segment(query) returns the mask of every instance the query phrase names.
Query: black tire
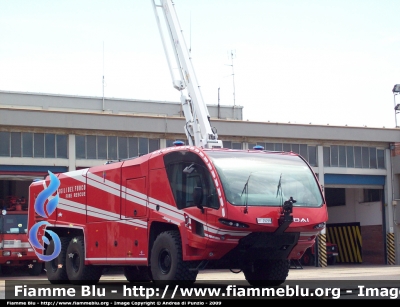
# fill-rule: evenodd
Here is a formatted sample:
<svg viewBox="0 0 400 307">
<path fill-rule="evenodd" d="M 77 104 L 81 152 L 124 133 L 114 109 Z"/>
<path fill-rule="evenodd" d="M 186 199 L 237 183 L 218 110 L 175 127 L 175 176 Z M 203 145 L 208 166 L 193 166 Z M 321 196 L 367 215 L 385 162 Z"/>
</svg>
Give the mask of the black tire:
<svg viewBox="0 0 400 307">
<path fill-rule="evenodd" d="M 197 270 L 190 270 L 192 263 L 183 261 L 182 256 L 182 245 L 179 231 L 165 231 L 158 235 L 152 247 L 150 261 L 152 278 L 155 284 L 179 284 L 190 285 L 195 283 L 198 272 Z"/>
<path fill-rule="evenodd" d="M 304 254 L 302 258 L 301 259 L 301 264 L 304 266 L 315 266 L 315 255 L 310 252 L 310 249 L 308 249 Z"/>
<path fill-rule="evenodd" d="M 29 275 L 33 276 L 37 276 L 40 275 L 43 270 L 43 268 L 44 266 L 42 262 L 37 262 L 30 264 L 28 267 L 28 271 Z"/>
<path fill-rule="evenodd" d="M 5 265 L 1 266 L 1 273 L 4 275 L 11 275 L 13 273 L 14 269 L 14 267 L 10 266 L 3 266 Z"/>
<path fill-rule="evenodd" d="M 98 266 L 89 265 L 85 265 L 85 255 L 84 240 L 82 236 L 78 236 L 71 239 L 68 245 L 67 251 L 66 266 L 66 270 L 68 278 L 71 284 L 80 285 L 85 284 L 92 285 L 98 283 L 102 274 L 102 267 Z"/>
<path fill-rule="evenodd" d="M 252 264 L 243 268 L 243 272 L 248 283 L 253 286 L 258 287 L 263 287 L 278 286 L 282 284 L 286 279 L 288 275 L 290 266 L 290 261 L 283 259 L 277 260 L 259 260 Z"/>
<path fill-rule="evenodd" d="M 135 282 L 148 282 L 152 280 L 150 270 L 151 269 L 147 266 L 127 266 L 125 267 L 124 268 L 124 275 L 128 281 L 132 283 Z"/>
<path fill-rule="evenodd" d="M 336 263 L 336 258 L 338 257 L 334 256 L 333 257 L 329 257 L 327 261 L 328 265 L 335 265 Z"/>
<path fill-rule="evenodd" d="M 69 243 L 69 239 L 65 237 L 60 237 L 61 245 L 61 250 L 59 255 L 54 259 L 50 261 L 46 261 L 44 266 L 46 273 L 48 279 L 51 284 L 68 284 L 69 282 L 68 277 L 66 271 L 66 251 Z M 54 250 L 54 244 L 53 240 L 51 240 L 45 251 L 45 255 L 51 255 Z"/>
</svg>

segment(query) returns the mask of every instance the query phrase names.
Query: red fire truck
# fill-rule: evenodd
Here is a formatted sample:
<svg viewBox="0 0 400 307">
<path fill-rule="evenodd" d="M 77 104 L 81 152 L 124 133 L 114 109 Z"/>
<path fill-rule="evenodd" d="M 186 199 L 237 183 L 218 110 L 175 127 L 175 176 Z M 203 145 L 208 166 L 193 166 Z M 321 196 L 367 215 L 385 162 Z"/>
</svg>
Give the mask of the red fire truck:
<svg viewBox="0 0 400 307">
<path fill-rule="evenodd" d="M 162 9 L 174 51 L 175 59 L 180 71 L 179 80 L 173 79 L 173 86 L 181 92 L 181 101 L 186 121 L 184 128 L 188 144 L 161 149 L 139 157 L 55 175 L 60 183 L 58 190 L 49 199 L 58 196 L 57 208 L 44 220 L 49 224 L 36 235 L 44 248 L 36 251 L 45 255 L 53 255 L 56 244 L 46 231 L 51 231 L 59 237 L 61 245 L 60 253 L 55 259 L 45 262 L 47 277 L 51 283 L 69 282 L 73 284 L 98 283 L 105 266 L 123 266 L 127 281 L 152 281 L 156 284 L 181 282 L 188 284 L 195 282 L 198 272 L 203 269 L 230 269 L 234 272 L 243 271 L 246 280 L 252 285 L 279 285 L 285 281 L 289 272 L 289 259 L 300 259 L 305 251 L 314 244 L 316 237 L 325 226 L 327 219 L 327 209 L 321 187 L 312 169 L 300 155 L 290 152 L 268 152 L 259 147 L 240 150 L 225 149 L 211 123 L 206 105 L 202 100 L 201 94 L 173 5 L 170 0 L 161 0 L 161 5 L 152 0 L 157 21 L 163 38 L 158 12 Z M 44 180 L 32 183 L 29 195 L 29 229 L 44 219 L 35 212 L 34 204 L 39 194 L 52 183 L 49 176 Z M 173 75 L 166 47 L 164 43 L 169 66 Z"/>
<path fill-rule="evenodd" d="M 317 258 L 316 251 L 316 244 L 314 244 L 314 245 L 307 249 L 305 253 L 303 255 L 300 261 L 302 265 L 307 266 L 314 266 L 316 263 Z M 336 264 L 336 261 L 339 254 L 337 244 L 326 242 L 326 255 L 327 263 L 328 265 L 332 265 Z"/>
<path fill-rule="evenodd" d="M 3 201 L 2 211 L 0 217 L 0 241 L 1 253 L 0 260 L 1 272 L 4 274 L 9 274 L 16 269 L 25 269 L 30 275 L 35 276 L 41 274 L 43 267 L 43 262 L 39 260 L 33 249 L 30 245 L 26 236 L 28 225 L 27 227 L 28 214 L 26 202 L 24 198 L 19 198 L 15 196 L 9 196 Z"/>
</svg>

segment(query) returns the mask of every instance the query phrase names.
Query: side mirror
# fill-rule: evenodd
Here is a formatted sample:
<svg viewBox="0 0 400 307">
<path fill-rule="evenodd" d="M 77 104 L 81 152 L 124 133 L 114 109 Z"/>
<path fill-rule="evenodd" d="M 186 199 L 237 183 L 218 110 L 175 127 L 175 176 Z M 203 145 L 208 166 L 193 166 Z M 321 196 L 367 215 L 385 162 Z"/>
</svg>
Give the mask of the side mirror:
<svg viewBox="0 0 400 307">
<path fill-rule="evenodd" d="M 195 187 L 193 191 L 193 202 L 200 210 L 201 208 L 202 213 L 204 213 L 204 209 L 202 205 L 203 197 L 203 191 L 202 187 Z"/>
</svg>

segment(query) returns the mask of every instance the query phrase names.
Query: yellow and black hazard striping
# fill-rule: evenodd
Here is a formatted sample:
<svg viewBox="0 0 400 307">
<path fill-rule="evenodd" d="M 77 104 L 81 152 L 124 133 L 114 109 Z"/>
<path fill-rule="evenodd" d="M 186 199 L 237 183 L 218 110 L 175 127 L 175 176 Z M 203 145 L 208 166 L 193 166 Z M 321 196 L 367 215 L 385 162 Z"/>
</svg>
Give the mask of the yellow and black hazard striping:
<svg viewBox="0 0 400 307">
<path fill-rule="evenodd" d="M 337 263 L 362 263 L 362 243 L 361 230 L 360 223 L 356 222 L 353 223 L 328 224 L 326 228 L 327 241 L 332 243 L 337 244 L 339 254 L 337 258 Z"/>
<path fill-rule="evenodd" d="M 318 245 L 318 266 L 321 267 L 327 267 L 327 260 L 326 241 L 326 235 L 324 234 L 319 234 L 317 239 Z"/>
<path fill-rule="evenodd" d="M 394 233 L 387 233 L 387 264 L 391 265 L 395 265 L 396 261 L 395 252 L 395 242 Z"/>
</svg>

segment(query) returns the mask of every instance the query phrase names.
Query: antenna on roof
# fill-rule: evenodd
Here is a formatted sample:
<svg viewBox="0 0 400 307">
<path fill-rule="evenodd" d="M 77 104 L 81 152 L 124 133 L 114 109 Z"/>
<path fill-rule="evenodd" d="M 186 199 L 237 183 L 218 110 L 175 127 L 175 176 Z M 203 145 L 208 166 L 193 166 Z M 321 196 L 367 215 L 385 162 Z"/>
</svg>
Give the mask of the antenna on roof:
<svg viewBox="0 0 400 307">
<path fill-rule="evenodd" d="M 105 111 L 104 93 L 105 80 L 104 79 L 104 40 L 103 42 L 103 71 L 102 86 L 102 95 L 103 93 L 102 97 L 103 95 L 102 100 L 102 110 Z"/>
<path fill-rule="evenodd" d="M 230 50 L 230 52 L 229 56 L 231 60 L 231 64 L 227 66 L 231 66 L 232 68 L 232 72 L 233 90 L 233 117 L 235 120 L 235 111 L 236 103 L 235 84 L 235 80 L 234 76 L 235 76 L 234 70 L 234 66 L 233 59 L 236 58 L 236 50 Z"/>
</svg>

